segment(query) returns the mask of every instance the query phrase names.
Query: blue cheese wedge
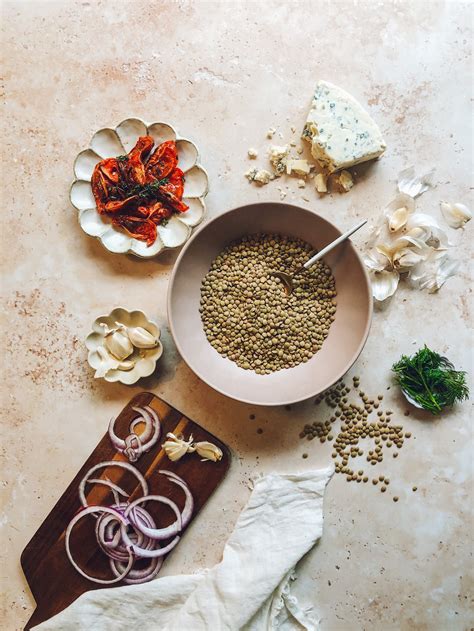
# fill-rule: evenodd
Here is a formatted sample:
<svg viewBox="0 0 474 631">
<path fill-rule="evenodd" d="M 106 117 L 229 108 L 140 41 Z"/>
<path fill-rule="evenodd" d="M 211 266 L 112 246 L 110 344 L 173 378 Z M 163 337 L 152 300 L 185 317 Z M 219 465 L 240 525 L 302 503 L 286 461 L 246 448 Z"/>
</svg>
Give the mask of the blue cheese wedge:
<svg viewBox="0 0 474 631">
<path fill-rule="evenodd" d="M 348 93 L 342 89 L 326 81 L 319 81 L 317 85 L 309 114 L 302 135 L 304 139 L 311 143 L 311 154 L 327 172 L 332 173 L 381 156 L 385 150 L 386 146 L 379 128 L 375 122 L 358 102 Z"/>
</svg>

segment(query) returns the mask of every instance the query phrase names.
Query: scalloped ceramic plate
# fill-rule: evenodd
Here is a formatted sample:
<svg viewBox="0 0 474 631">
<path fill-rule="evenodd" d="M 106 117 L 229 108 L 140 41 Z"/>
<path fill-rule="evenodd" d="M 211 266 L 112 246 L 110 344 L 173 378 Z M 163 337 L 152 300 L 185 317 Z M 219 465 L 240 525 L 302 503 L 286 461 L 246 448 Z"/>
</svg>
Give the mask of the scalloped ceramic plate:
<svg viewBox="0 0 474 631">
<path fill-rule="evenodd" d="M 154 371 L 158 360 L 164 351 L 160 338 L 160 328 L 141 311 L 135 310 L 130 312 L 124 308 L 118 307 L 106 316 L 100 316 L 93 322 L 92 331 L 86 338 L 85 343 L 88 350 L 88 362 L 91 367 L 96 370 L 101 366 L 102 361 L 97 351 L 99 346 L 103 346 L 105 334 L 104 329 L 100 324 L 105 323 L 110 328 L 115 328 L 115 323 L 119 322 L 127 327 L 142 327 L 151 333 L 158 341 L 158 345 L 151 349 L 141 349 L 142 356 L 136 363 L 132 370 L 109 369 L 103 378 L 109 382 L 119 382 L 129 385 L 135 383 L 141 378 L 151 375 Z M 136 348 L 132 357 L 137 350 Z"/>
<path fill-rule="evenodd" d="M 169 124 L 157 122 L 148 125 L 136 117 L 123 120 L 115 129 L 104 128 L 95 133 L 88 148 L 78 154 L 74 163 L 75 179 L 70 190 L 70 199 L 73 206 L 78 210 L 80 226 L 86 234 L 98 238 L 104 247 L 112 253 L 132 254 L 144 258 L 152 258 L 164 250 L 182 246 L 190 237 L 193 227 L 198 225 L 202 220 L 206 209 L 204 199 L 208 191 L 208 175 L 199 162 L 199 153 L 195 144 L 188 140 L 179 136 L 174 128 Z M 178 148 L 178 166 L 185 174 L 184 192 L 183 197 L 189 208 L 185 213 L 172 216 L 165 226 L 157 226 L 158 236 L 154 244 L 148 247 L 145 242 L 132 238 L 113 224 L 107 217 L 98 213 L 91 187 L 91 177 L 96 164 L 103 159 L 128 153 L 141 135 L 149 135 L 153 137 L 156 145 L 168 140 L 175 140 Z"/>
</svg>

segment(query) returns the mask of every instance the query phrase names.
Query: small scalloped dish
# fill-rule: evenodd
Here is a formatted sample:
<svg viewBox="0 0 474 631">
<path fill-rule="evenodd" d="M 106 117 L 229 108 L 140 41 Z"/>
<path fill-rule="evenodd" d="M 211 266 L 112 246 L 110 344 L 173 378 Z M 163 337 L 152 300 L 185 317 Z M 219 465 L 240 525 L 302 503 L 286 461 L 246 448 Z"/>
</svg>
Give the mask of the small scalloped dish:
<svg viewBox="0 0 474 631">
<path fill-rule="evenodd" d="M 156 323 L 148 319 L 142 311 L 136 310 L 130 312 L 123 308 L 119 307 L 111 311 L 109 315 L 99 317 L 93 322 L 92 331 L 86 338 L 85 343 L 88 350 L 88 363 L 95 370 L 100 369 L 102 360 L 97 349 L 104 345 L 105 327 L 101 324 L 106 324 L 109 329 L 116 328 L 116 323 L 122 324 L 126 327 L 141 327 L 153 335 L 158 341 L 157 347 L 147 349 L 135 349 L 129 359 L 133 359 L 137 362 L 131 370 L 123 370 L 112 368 L 107 371 L 103 378 L 110 383 L 118 381 L 124 384 L 129 385 L 136 383 L 140 378 L 150 376 L 154 371 L 158 360 L 164 351 L 160 338 L 160 330 Z"/>
<path fill-rule="evenodd" d="M 194 227 L 202 221 L 206 209 L 204 199 L 208 191 L 208 176 L 205 170 L 199 163 L 199 153 L 195 144 L 189 140 L 179 137 L 175 129 L 169 124 L 157 122 L 148 125 L 138 118 L 130 118 L 122 121 L 115 129 L 105 128 L 95 133 L 91 140 L 89 148 L 79 153 L 74 162 L 75 179 L 70 190 L 70 201 L 79 212 L 79 224 L 86 234 L 97 238 L 107 250 L 113 253 L 132 254 L 142 258 L 152 258 L 166 249 L 181 247 L 188 239 Z M 166 224 L 157 226 L 158 237 L 151 246 L 130 236 L 113 224 L 107 216 L 98 213 L 91 185 L 91 178 L 96 164 L 103 159 L 128 153 L 135 144 L 139 136 L 150 135 L 155 141 L 155 146 L 169 140 L 175 140 L 178 151 L 178 165 L 185 175 L 183 200 L 190 207 L 186 212 L 173 215 Z"/>
</svg>

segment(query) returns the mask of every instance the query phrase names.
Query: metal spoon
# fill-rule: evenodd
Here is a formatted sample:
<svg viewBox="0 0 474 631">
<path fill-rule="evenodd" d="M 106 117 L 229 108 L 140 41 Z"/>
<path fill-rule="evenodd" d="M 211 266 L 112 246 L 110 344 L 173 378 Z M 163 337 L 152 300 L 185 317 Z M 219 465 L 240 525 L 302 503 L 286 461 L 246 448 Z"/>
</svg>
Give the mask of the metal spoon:
<svg viewBox="0 0 474 631">
<path fill-rule="evenodd" d="M 313 256 L 291 275 L 285 272 L 271 272 L 270 275 L 279 278 L 282 282 L 284 286 L 285 292 L 288 296 L 291 294 L 294 288 L 293 283 L 293 277 L 302 271 L 311 267 L 315 262 L 319 260 L 339 244 L 344 241 L 366 224 L 368 220 L 366 219 L 349 230 L 336 239 L 335 240 Z"/>
</svg>

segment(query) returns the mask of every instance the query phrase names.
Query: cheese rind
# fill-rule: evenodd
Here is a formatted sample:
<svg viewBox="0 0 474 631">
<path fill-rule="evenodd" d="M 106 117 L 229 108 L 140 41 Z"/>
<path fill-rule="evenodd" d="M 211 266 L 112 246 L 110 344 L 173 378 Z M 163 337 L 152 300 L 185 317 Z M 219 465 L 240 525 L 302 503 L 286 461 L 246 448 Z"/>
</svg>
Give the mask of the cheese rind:
<svg viewBox="0 0 474 631">
<path fill-rule="evenodd" d="M 379 157 L 385 150 L 386 146 L 378 126 L 356 99 L 342 89 L 326 81 L 319 81 L 317 85 L 309 114 L 302 135 L 304 139 L 311 143 L 311 153 L 324 169 L 331 173 Z"/>
</svg>

